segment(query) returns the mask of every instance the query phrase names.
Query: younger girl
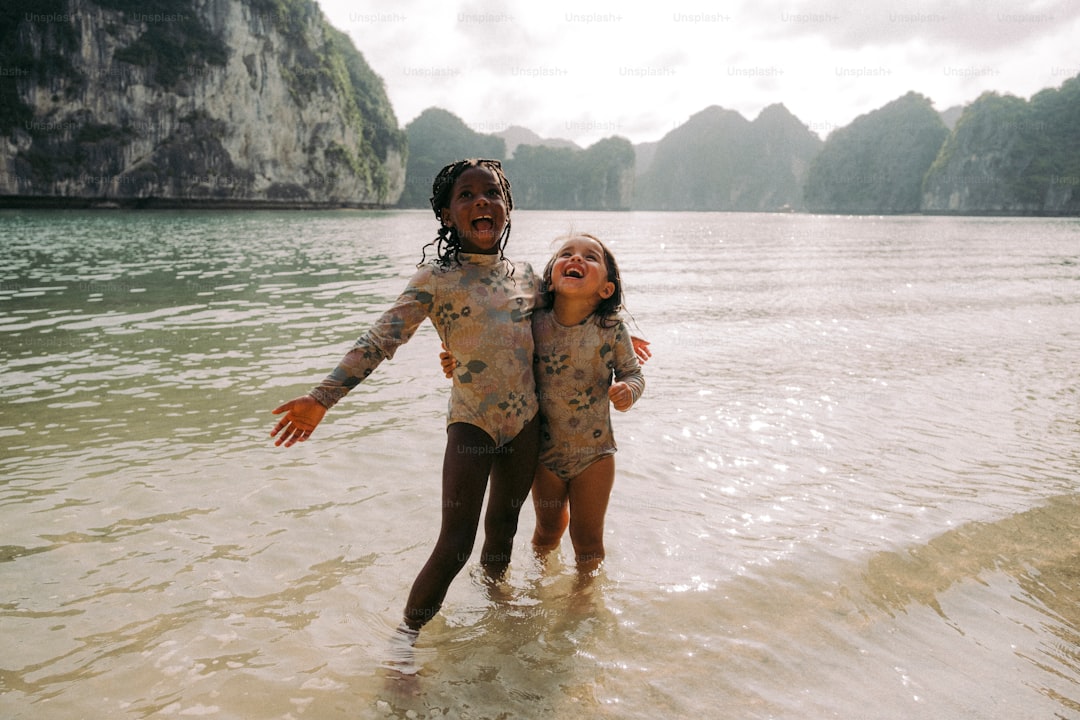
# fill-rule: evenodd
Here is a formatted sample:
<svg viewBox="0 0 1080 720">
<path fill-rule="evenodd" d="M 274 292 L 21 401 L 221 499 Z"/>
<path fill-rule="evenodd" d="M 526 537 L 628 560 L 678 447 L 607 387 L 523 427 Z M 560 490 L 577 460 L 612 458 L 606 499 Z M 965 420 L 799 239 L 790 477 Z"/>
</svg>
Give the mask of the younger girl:
<svg viewBox="0 0 1080 720">
<path fill-rule="evenodd" d="M 575 233 L 566 240 L 545 267 L 543 282 L 548 307 L 533 314 L 536 377 L 542 421 L 540 458 L 532 488 L 536 525 L 532 542 L 538 553 L 557 548 L 568 525 L 579 571 L 589 572 L 597 568 L 604 558 L 603 530 L 607 506 L 614 480 L 616 446 L 612 432 L 608 402 L 620 411 L 628 410 L 644 391 L 644 381 L 629 331 L 618 316 L 622 301 L 621 278 L 612 252 L 595 236 Z"/>
<path fill-rule="evenodd" d="M 274 414 L 286 413 L 270 434 L 287 447 L 308 439 L 327 411 L 410 338 L 426 317 L 430 319 L 442 340 L 467 369 L 455 377 L 449 402 L 446 445 L 442 474 L 442 514 L 440 531 L 434 550 L 414 582 L 404 612 L 402 632 L 413 635 L 439 610 L 450 584 L 471 554 L 489 478 L 491 483 L 480 564 L 495 577 L 508 567 L 520 509 L 530 489 L 536 461 L 539 429 L 533 367 L 533 341 L 530 319 L 540 288 L 529 264 L 512 264 L 502 253 L 510 234 L 511 192 L 498 160 L 465 160 L 446 166 L 434 180 L 431 206 L 442 225 L 433 244 L 435 257 L 422 263 L 399 298 L 354 345 L 334 371 L 308 394 L 275 408 Z"/>
</svg>

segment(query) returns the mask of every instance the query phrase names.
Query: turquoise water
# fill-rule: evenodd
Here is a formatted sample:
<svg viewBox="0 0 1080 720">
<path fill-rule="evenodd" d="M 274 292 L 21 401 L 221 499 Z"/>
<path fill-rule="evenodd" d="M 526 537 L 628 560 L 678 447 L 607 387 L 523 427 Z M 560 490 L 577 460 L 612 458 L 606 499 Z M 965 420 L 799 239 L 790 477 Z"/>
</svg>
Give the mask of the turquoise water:
<svg viewBox="0 0 1080 720">
<path fill-rule="evenodd" d="M 221 213 L 35 212 L 0 212 L 0 349 L 4 401 L 0 409 L 0 608 L 0 716 L 7 718 L 321 718 L 412 717 L 1019 718 L 1080 717 L 1080 384 L 1080 221 L 1065 220 L 660 213 L 515 213 L 509 256 L 542 266 L 554 237 L 573 227 L 609 240 L 619 258 L 633 320 L 652 344 L 645 398 L 616 422 L 618 477 L 608 517 L 608 560 L 596 581 L 581 585 L 568 559 L 542 568 L 530 554 L 531 510 L 525 509 L 510 577 L 494 587 L 470 564 L 417 644 L 418 675 L 407 681 L 381 669 L 408 590 L 436 537 L 447 386 L 438 369 L 438 340 L 429 326 L 331 413 L 310 442 L 288 449 L 272 447 L 270 409 L 314 384 L 401 289 L 436 227 L 429 212 Z"/>
</svg>

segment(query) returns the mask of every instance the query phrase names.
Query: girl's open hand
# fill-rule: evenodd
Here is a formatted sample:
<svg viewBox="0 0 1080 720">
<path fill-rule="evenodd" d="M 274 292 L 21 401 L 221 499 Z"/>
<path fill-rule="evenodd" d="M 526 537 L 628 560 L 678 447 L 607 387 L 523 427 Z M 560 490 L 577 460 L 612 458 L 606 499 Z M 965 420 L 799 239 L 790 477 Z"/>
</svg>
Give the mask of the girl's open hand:
<svg viewBox="0 0 1080 720">
<path fill-rule="evenodd" d="M 288 448 L 297 442 L 306 441 L 323 418 L 327 410 L 324 406 L 312 397 L 308 396 L 301 396 L 274 409 L 272 414 L 285 414 L 270 433 L 271 437 L 279 436 L 275 442 L 275 446 L 283 445 Z"/>
<path fill-rule="evenodd" d="M 624 382 L 615 382 L 609 388 L 609 398 L 616 410 L 623 412 L 628 411 L 633 404 L 633 394 L 629 385 Z"/>
</svg>

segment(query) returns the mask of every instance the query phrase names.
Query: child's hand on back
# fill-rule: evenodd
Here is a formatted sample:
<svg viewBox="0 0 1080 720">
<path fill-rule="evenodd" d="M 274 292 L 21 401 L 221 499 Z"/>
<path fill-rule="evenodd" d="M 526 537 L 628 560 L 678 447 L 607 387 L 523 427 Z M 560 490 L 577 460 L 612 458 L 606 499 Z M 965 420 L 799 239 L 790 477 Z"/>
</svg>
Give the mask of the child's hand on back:
<svg viewBox="0 0 1080 720">
<path fill-rule="evenodd" d="M 440 360 L 443 371 L 446 378 L 452 378 L 454 369 L 456 368 L 458 364 L 455 358 L 449 352 L 444 343 L 442 346 L 442 351 L 440 354 Z"/>
<path fill-rule="evenodd" d="M 644 363 L 653 355 L 649 348 L 650 342 L 641 338 L 631 335 L 631 343 L 640 363 Z"/>
<path fill-rule="evenodd" d="M 628 411 L 633 404 L 633 395 L 630 386 L 624 382 L 614 382 L 609 389 L 609 398 L 616 410 L 623 412 Z"/>
</svg>

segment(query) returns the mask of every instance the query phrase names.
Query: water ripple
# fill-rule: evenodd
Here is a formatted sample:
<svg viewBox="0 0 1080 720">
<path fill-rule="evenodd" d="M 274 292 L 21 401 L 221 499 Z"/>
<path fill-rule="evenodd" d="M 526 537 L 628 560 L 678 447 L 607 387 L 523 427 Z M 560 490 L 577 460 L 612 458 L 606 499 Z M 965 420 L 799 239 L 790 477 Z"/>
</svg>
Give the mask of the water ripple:
<svg viewBox="0 0 1080 720">
<path fill-rule="evenodd" d="M 410 681 L 388 678 L 381 668 L 405 597 L 438 532 L 439 480 L 447 386 L 437 367 L 438 340 L 428 327 L 331 413 L 313 440 L 284 452 L 269 445 L 270 408 L 312 386 L 400 290 L 432 233 L 430 213 L 5 213 L 0 233 L 7 259 L 0 282 L 0 359 L 6 399 L 0 410 L 0 507 L 7 597 L 0 607 L 8 653 L 0 671 L 0 715 L 39 716 L 188 714 L 334 717 L 345 707 L 361 717 L 463 713 L 571 716 L 857 717 L 873 706 L 879 718 L 1061 715 L 1077 712 L 1080 588 L 1075 581 L 1078 449 L 1075 357 L 1080 356 L 1079 226 L 1073 221 L 637 213 L 517 214 L 510 256 L 540 267 L 567 223 L 609 240 L 619 258 L 635 328 L 653 342 L 645 396 L 630 413 L 615 415 L 618 472 L 607 523 L 608 560 L 600 576 L 584 583 L 562 557 L 538 565 L 530 554 L 531 512 L 524 512 L 511 576 L 495 585 L 464 572 L 415 649 L 421 672 Z"/>
</svg>

